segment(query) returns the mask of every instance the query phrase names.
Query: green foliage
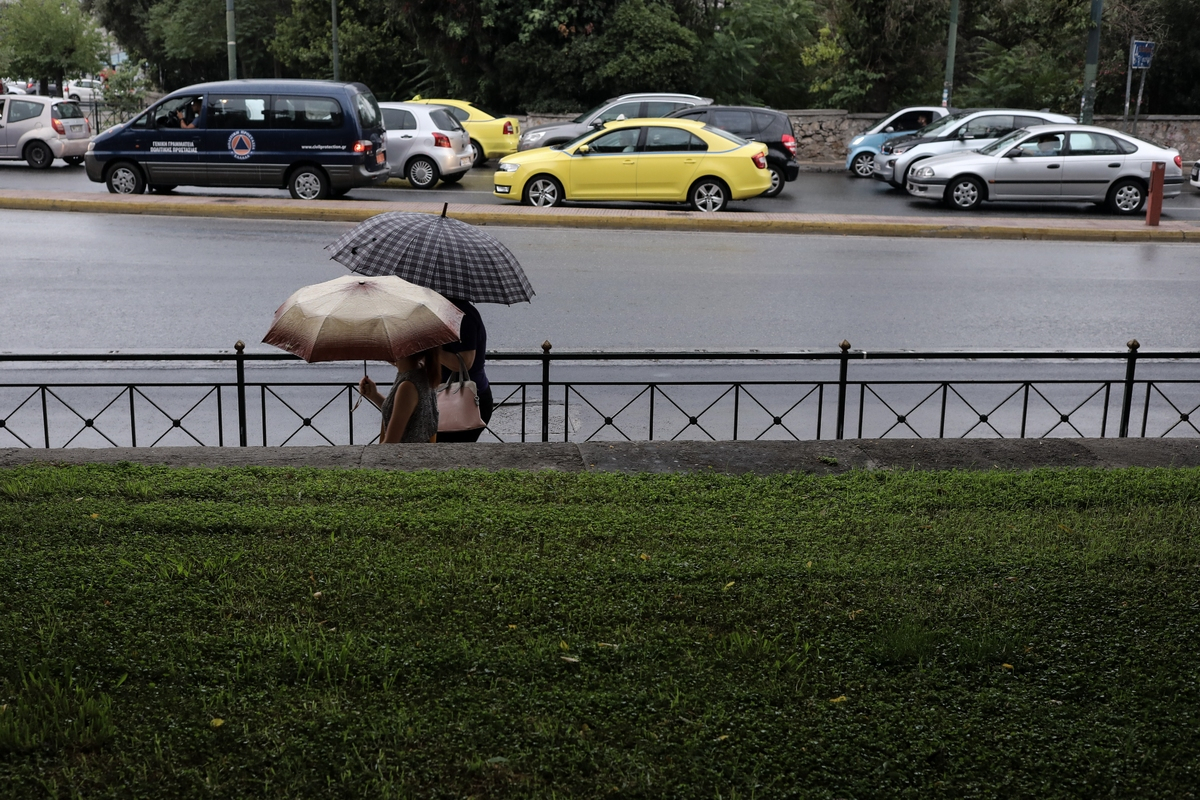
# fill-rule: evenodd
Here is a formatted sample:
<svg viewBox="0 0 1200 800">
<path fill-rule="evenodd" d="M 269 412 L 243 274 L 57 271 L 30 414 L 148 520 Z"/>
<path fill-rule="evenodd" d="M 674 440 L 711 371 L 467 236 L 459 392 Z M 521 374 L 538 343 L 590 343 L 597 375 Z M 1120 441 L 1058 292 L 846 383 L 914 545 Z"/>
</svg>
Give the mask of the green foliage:
<svg viewBox="0 0 1200 800">
<path fill-rule="evenodd" d="M 127 62 L 120 67 L 109 71 L 103 90 L 103 101 L 122 117 L 127 117 L 137 113 L 146 107 L 146 97 L 151 88 L 150 81 L 145 77 L 144 66 Z"/>
<path fill-rule="evenodd" d="M 811 42 L 816 24 L 815 12 L 810 0 L 735 0 L 720 7 L 712 18 L 713 34 L 702 45 L 702 60 L 697 77 L 700 92 L 713 97 L 717 102 L 766 104 L 778 108 L 800 108 L 807 103 L 808 80 L 803 61 L 804 48 Z"/>
<path fill-rule="evenodd" d="M 652 1 L 649 6 L 642 0 L 624 0 L 617 7 L 600 35 L 588 40 L 574 52 L 591 67 L 583 77 L 584 88 L 611 96 L 640 91 L 687 91 L 692 87 L 695 74 L 695 62 L 700 43 L 696 34 L 679 23 L 673 10 Z"/>
<path fill-rule="evenodd" d="M 994 42 L 984 42 L 973 60 L 977 68 L 968 84 L 954 93 L 955 105 L 962 107 L 1048 108 L 1064 113 L 1078 113 L 1079 97 L 1082 90 L 1082 71 L 1075 72 L 1070 61 L 1063 62 L 1060 55 L 1043 50 L 1036 42 L 1029 41 L 1015 46 L 1004 46 Z"/>
<path fill-rule="evenodd" d="M 166 797 L 711 797 L 1185 796 L 1194 786 L 1200 719 L 1195 602 L 1200 590 L 1200 470 L 1045 470 L 1026 473 L 864 473 L 757 477 L 258 469 L 185 470 L 113 466 L 13 468 L 0 478 L 0 796 Z"/>
<path fill-rule="evenodd" d="M 74 78 L 100 70 L 104 44 L 100 31 L 75 0 L 17 0 L 0 6 L 0 38 L 8 73 L 31 76 L 43 79 L 52 78 L 61 86 L 64 78 Z"/>
<path fill-rule="evenodd" d="M 809 87 L 810 96 L 816 107 L 842 108 L 861 108 L 876 82 L 884 77 L 883 73 L 863 69 L 829 27 L 820 28 L 817 41 L 804 48 L 801 57 L 803 65 L 808 68 L 812 81 Z"/>
</svg>

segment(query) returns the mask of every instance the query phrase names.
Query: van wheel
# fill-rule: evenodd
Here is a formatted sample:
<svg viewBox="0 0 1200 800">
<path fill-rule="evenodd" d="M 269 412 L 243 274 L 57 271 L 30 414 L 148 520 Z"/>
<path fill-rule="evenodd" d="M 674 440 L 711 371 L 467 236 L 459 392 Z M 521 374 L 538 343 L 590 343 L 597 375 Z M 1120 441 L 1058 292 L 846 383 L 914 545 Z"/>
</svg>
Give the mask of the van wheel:
<svg viewBox="0 0 1200 800">
<path fill-rule="evenodd" d="M 872 177 L 874 170 L 874 154 L 868 151 L 859 153 L 852 159 L 850 168 L 853 175 L 857 177 L 864 178 Z"/>
<path fill-rule="evenodd" d="M 480 144 L 476 140 L 471 140 L 470 144 L 474 148 L 475 156 L 473 167 L 478 168 L 482 167 L 488 160 L 486 153 Z"/>
<path fill-rule="evenodd" d="M 323 171 L 315 167 L 300 167 L 291 174 L 288 183 L 289 192 L 293 198 L 304 200 L 322 200 L 328 195 L 328 181 Z"/>
<path fill-rule="evenodd" d="M 24 153 L 24 157 L 30 167 L 37 169 L 43 169 L 47 168 L 52 164 L 54 157 L 52 152 L 47 145 L 39 141 L 35 141 L 26 146 Z"/>
<path fill-rule="evenodd" d="M 68 156 L 63 159 L 65 163 L 71 166 L 77 166 L 81 165 L 84 161 L 84 156 Z"/>
<path fill-rule="evenodd" d="M 1141 182 L 1131 179 L 1123 179 L 1114 184 L 1108 193 L 1107 205 L 1111 212 L 1115 214 L 1127 215 L 1136 214 L 1143 208 L 1146 197 L 1145 189 Z"/>
<path fill-rule="evenodd" d="M 726 207 L 729 199 L 729 191 L 723 182 L 715 178 L 707 177 L 699 180 L 694 183 L 688 193 L 688 202 L 694 210 L 707 213 L 723 211 Z"/>
<path fill-rule="evenodd" d="M 114 194 L 137 195 L 142 194 L 145 188 L 145 182 L 139 169 L 131 163 L 119 163 L 109 170 L 106 180 L 106 184 L 109 191 Z"/>
<path fill-rule="evenodd" d="M 419 156 L 408 164 L 406 175 L 411 187 L 422 189 L 430 189 L 434 187 L 440 178 L 439 170 L 431 160 Z"/>
<path fill-rule="evenodd" d="M 783 191 L 786 180 L 782 170 L 778 166 L 768 165 L 768 169 L 771 176 L 771 187 L 761 194 L 763 197 L 772 198 L 777 196 Z"/>
</svg>

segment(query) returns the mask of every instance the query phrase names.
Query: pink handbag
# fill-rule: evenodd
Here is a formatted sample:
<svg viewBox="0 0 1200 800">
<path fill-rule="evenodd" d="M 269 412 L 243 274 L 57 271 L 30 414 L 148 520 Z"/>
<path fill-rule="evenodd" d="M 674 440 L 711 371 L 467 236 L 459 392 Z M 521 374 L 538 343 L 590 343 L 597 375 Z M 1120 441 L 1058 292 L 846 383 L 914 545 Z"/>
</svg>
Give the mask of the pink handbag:
<svg viewBox="0 0 1200 800">
<path fill-rule="evenodd" d="M 460 371 L 451 374 L 448 380 L 437 387 L 436 394 L 439 418 L 438 425 L 438 432 L 454 432 L 478 429 L 486 426 L 480 414 L 476 383 L 468 379 L 468 372 L 461 354 L 457 354 Z"/>
</svg>

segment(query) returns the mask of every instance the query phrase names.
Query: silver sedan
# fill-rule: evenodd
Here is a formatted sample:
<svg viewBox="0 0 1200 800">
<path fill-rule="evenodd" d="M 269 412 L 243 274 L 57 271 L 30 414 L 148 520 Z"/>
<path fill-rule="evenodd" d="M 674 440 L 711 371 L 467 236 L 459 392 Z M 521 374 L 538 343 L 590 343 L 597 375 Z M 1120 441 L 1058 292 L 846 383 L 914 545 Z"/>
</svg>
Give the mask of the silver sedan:
<svg viewBox="0 0 1200 800">
<path fill-rule="evenodd" d="M 914 197 L 941 200 L 954 209 L 973 210 L 984 201 L 1089 202 L 1106 205 L 1115 214 L 1132 214 L 1141 211 L 1147 197 L 1152 162 L 1165 162 L 1164 198 L 1179 196 L 1184 180 L 1181 157 L 1177 150 L 1159 147 L 1110 128 L 1076 125 L 1043 125 L 1016 130 L 980 150 L 933 157 L 916 164 L 908 176 L 907 189 Z"/>
</svg>

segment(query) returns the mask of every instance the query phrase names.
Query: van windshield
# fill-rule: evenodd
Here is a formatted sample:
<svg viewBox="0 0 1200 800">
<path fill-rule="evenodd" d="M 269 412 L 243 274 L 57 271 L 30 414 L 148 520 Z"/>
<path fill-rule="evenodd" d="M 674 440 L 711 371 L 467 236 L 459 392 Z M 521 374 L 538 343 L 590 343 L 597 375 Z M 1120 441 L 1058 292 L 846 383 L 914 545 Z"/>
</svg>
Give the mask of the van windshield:
<svg viewBox="0 0 1200 800">
<path fill-rule="evenodd" d="M 354 97 L 355 108 L 361 127 L 365 130 L 380 128 L 382 116 L 376 99 L 371 92 L 359 92 Z"/>
</svg>

